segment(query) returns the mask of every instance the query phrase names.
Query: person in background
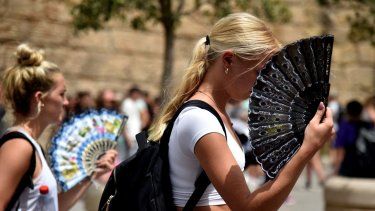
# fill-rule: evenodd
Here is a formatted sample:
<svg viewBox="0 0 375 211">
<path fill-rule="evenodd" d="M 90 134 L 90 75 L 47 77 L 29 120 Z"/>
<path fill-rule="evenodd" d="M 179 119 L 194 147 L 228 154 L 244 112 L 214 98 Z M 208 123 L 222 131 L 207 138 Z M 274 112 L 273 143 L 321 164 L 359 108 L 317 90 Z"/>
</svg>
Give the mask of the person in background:
<svg viewBox="0 0 375 211">
<path fill-rule="evenodd" d="M 335 131 L 339 131 L 339 124 L 342 120 L 344 111 L 344 109 L 338 100 L 338 96 L 337 92 L 332 91 L 328 99 L 328 107 L 331 108 L 333 116 L 334 126 Z M 327 177 L 331 175 L 337 174 L 337 168 L 335 162 L 337 162 L 336 159 L 336 151 L 334 146 L 334 142 L 336 138 L 337 137 L 333 137 L 329 144 L 328 148 L 329 152 L 328 156 L 329 156 L 330 167 L 326 176 Z"/>
<path fill-rule="evenodd" d="M 321 160 L 320 151 L 318 151 L 313 157 L 306 167 L 306 173 L 305 188 L 307 189 L 311 188 L 312 180 L 312 174 L 314 170 L 318 178 L 319 185 L 323 186 L 325 183 L 326 178 L 326 174 Z"/>
<path fill-rule="evenodd" d="M 154 110 L 155 105 L 155 101 L 153 99 L 147 91 L 144 91 L 143 93 L 144 99 L 146 106 L 146 108 L 147 114 L 146 114 L 148 119 L 143 120 L 145 121 L 144 128 L 143 126 L 142 131 L 148 131 L 148 130 L 150 127 L 155 115 Z"/>
<path fill-rule="evenodd" d="M 64 108 L 68 103 L 65 94 L 66 90 L 64 77 L 58 66 L 48 61 L 44 60 L 43 55 L 38 51 L 31 48 L 25 44 L 18 46 L 16 54 L 17 58 L 17 63 L 12 67 L 6 70 L 2 78 L 3 95 L 5 102 L 12 111 L 16 120 L 10 129 L 9 127 L 0 141 L 0 210 L 18 210 L 39 211 L 43 209 L 51 211 L 60 210 L 64 211 L 69 209 L 83 194 L 91 184 L 92 179 L 96 179 L 103 174 L 111 171 L 114 167 L 113 163 L 116 156 L 116 151 L 110 150 L 97 161 L 97 168 L 91 178 L 87 177 L 82 182 L 66 192 L 60 192 L 58 195 L 58 189 L 56 181 L 48 165 L 40 146 L 36 141 L 48 125 L 54 124 L 58 124 L 62 121 Z"/>
<path fill-rule="evenodd" d="M 363 124 L 361 120 L 361 115 L 363 108 L 362 104 L 356 100 L 351 100 L 346 106 L 344 119 L 340 122 L 339 127 L 334 144 L 334 147 L 336 151 L 335 155 L 334 170 L 335 174 L 337 174 L 345 176 L 349 176 L 355 174 L 356 162 L 356 148 L 355 146 L 359 131 Z"/>
<path fill-rule="evenodd" d="M 333 116 L 334 123 L 334 127 L 337 132 L 339 128 L 338 127 L 340 121 L 341 123 L 341 119 L 343 115 L 343 109 L 341 105 L 337 99 L 337 94 L 333 93 L 329 96 L 328 101 L 328 107 L 331 108 Z"/>
<path fill-rule="evenodd" d="M 362 113 L 362 120 L 364 121 L 363 125 L 360 129 L 358 137 L 356 141 L 358 168 L 358 172 L 356 176 L 364 178 L 375 178 L 375 96 L 370 96 L 372 97 L 367 98 L 364 104 L 364 109 Z"/>
<path fill-rule="evenodd" d="M 280 48 L 280 44 L 263 21 L 247 13 L 236 13 L 220 19 L 213 27 L 210 33 L 196 43 L 189 66 L 185 70 L 185 75 L 173 97 L 166 104 L 149 131 L 149 140 L 160 140 L 166 126 L 176 112 L 188 100 L 199 100 L 208 104 L 217 111 L 225 126 L 226 136 L 219 122 L 214 115 L 207 111 L 198 107 L 188 107 L 182 110 L 175 122 L 171 133 L 169 145 L 169 160 L 173 202 L 178 211 L 182 210 L 195 188 L 194 182 L 203 169 L 211 182 L 200 199 L 194 210 L 276 210 L 281 206 L 289 194 L 306 164 L 332 135 L 333 125 L 331 111 L 328 107 L 325 114 L 325 105 L 321 102 L 318 107 L 315 115 L 306 128 L 303 144 L 293 157 L 279 173 L 275 180 L 269 181 L 251 193 L 246 183 L 243 172 L 245 163 L 245 155 L 240 142 L 234 131 L 229 117 L 225 109 L 229 100 L 243 101 L 248 97 L 259 73 L 265 64 Z"/>
<path fill-rule="evenodd" d="M 135 138 L 136 134 L 140 133 L 149 121 L 149 117 L 146 104 L 144 100 L 142 91 L 136 86 L 129 89 L 127 97 L 124 100 L 121 105 L 121 112 L 128 116 L 128 120 L 125 126 L 125 129 L 128 137 L 126 140 L 127 151 L 126 156 L 127 158 L 133 155 L 137 151 L 138 147 L 137 143 Z"/>
<path fill-rule="evenodd" d="M 371 96 L 365 101 L 364 105 L 363 120 L 368 123 L 373 127 L 375 127 L 375 96 Z"/>
<path fill-rule="evenodd" d="M 100 91 L 99 90 L 98 96 L 96 100 L 96 108 L 99 109 L 103 108 L 116 111 L 119 111 L 119 104 L 116 98 L 116 93 L 111 89 L 105 89 Z"/>
<path fill-rule="evenodd" d="M 78 91 L 76 98 L 76 102 L 74 110 L 74 114 L 79 114 L 84 112 L 90 109 L 95 108 L 95 102 L 90 92 L 88 91 L 80 91 L 79 93 Z"/>
</svg>

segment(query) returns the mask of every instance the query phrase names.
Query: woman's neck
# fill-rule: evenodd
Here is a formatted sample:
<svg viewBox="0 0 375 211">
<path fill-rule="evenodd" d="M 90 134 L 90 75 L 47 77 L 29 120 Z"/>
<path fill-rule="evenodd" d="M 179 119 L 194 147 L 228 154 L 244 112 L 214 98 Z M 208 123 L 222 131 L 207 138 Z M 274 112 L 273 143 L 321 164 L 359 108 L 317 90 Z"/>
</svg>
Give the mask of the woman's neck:
<svg viewBox="0 0 375 211">
<path fill-rule="evenodd" d="M 39 137 L 47 126 L 48 126 L 48 124 L 44 124 L 37 118 L 29 120 L 22 119 L 24 120 L 16 120 L 14 127 L 20 127 L 26 131 L 30 135 L 35 139 L 38 139 Z"/>
<path fill-rule="evenodd" d="M 217 88 L 214 87 L 207 83 L 205 83 L 203 82 L 199 87 L 197 91 L 197 93 L 199 93 L 204 97 L 208 98 L 208 100 L 212 103 L 218 108 L 220 112 L 225 113 L 225 111 L 226 105 L 229 99 L 229 97 L 225 92 L 223 89 Z"/>
</svg>

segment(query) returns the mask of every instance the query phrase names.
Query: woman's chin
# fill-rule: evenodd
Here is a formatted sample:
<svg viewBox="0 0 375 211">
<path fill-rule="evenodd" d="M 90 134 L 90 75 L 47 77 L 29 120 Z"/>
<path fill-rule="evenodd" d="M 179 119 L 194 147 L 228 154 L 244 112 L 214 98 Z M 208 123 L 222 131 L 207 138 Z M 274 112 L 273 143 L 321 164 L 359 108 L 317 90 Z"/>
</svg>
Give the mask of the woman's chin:
<svg viewBox="0 0 375 211">
<path fill-rule="evenodd" d="M 59 118 L 54 119 L 49 122 L 50 125 L 57 125 L 57 126 L 61 124 L 63 122 L 63 118 L 61 117 L 57 117 Z"/>
<path fill-rule="evenodd" d="M 63 118 L 59 118 L 58 120 L 53 123 L 53 124 L 58 125 L 59 125 L 63 122 Z"/>
<path fill-rule="evenodd" d="M 251 92 L 251 91 L 248 93 L 246 93 L 241 96 L 237 97 L 239 98 L 234 100 L 240 101 L 243 101 L 249 99 Z"/>
</svg>

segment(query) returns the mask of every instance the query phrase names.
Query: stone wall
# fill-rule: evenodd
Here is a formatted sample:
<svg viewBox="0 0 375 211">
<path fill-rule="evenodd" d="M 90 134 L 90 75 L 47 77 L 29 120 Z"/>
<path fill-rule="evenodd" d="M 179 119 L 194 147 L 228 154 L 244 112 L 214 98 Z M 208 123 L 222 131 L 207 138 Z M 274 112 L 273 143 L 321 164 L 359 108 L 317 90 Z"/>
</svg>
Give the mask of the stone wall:
<svg viewBox="0 0 375 211">
<path fill-rule="evenodd" d="M 0 0 L 0 71 L 12 64 L 13 59 L 11 55 L 17 45 L 23 42 L 27 42 L 34 46 L 45 49 L 47 59 L 56 63 L 62 68 L 67 79 L 69 92 L 73 93 L 78 90 L 89 90 L 95 93 L 100 89 L 107 87 L 123 92 L 133 84 L 137 83 L 154 95 L 158 95 L 163 62 L 163 33 L 161 27 L 157 25 L 144 32 L 133 31 L 126 24 L 115 21 L 110 22 L 103 30 L 96 32 L 91 31 L 74 36 L 69 9 L 69 4 L 58 1 L 34 0 Z M 315 0 L 300 1 L 296 0 L 287 0 L 294 17 L 292 22 L 287 24 L 279 24 L 271 26 L 276 35 L 284 44 L 298 39 L 327 32 L 335 34 L 335 43 L 333 55 L 332 76 L 332 91 L 338 94 L 340 102 L 346 102 L 353 98 L 362 100 L 368 96 L 375 93 L 375 50 L 368 43 L 355 45 L 349 42 L 346 38 L 348 27 L 345 16 L 351 12 L 345 7 L 338 10 L 323 10 L 316 5 Z M 203 18 L 197 16 L 183 19 L 177 33 L 176 50 L 173 82 L 177 84 L 184 68 L 187 64 L 193 47 L 197 39 L 206 35 L 210 29 L 211 23 Z M 332 23 L 329 27 L 323 25 L 319 21 L 323 13 L 327 14 Z"/>
</svg>

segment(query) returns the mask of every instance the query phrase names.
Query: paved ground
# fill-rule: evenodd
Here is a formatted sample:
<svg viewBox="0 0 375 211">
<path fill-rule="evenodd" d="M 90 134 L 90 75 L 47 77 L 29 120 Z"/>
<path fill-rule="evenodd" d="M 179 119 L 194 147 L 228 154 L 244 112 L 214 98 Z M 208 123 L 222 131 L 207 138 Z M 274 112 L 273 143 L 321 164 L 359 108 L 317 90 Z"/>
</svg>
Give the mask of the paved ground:
<svg viewBox="0 0 375 211">
<path fill-rule="evenodd" d="M 291 194 L 291 200 L 287 200 L 287 202 L 278 210 L 283 211 L 323 211 L 324 209 L 324 203 L 323 188 L 319 186 L 319 185 L 316 180 L 316 177 L 313 177 L 313 181 L 312 185 L 310 189 L 306 189 L 305 186 L 305 174 L 303 173 L 299 179 Z"/>
</svg>

